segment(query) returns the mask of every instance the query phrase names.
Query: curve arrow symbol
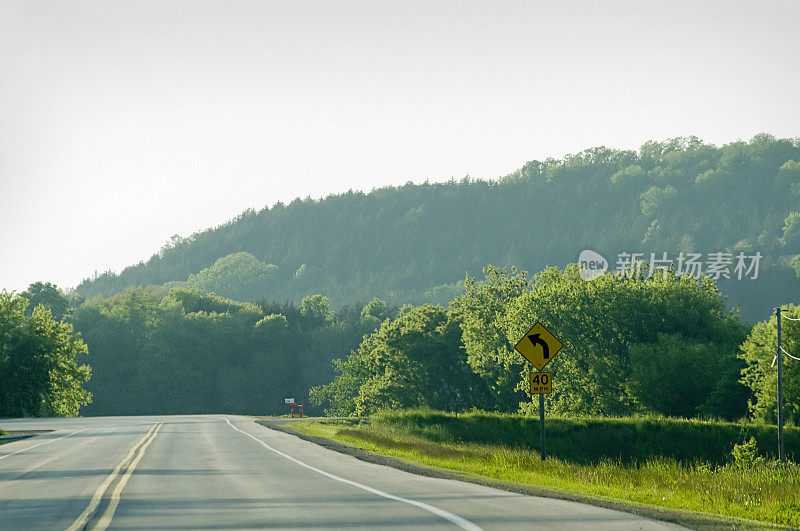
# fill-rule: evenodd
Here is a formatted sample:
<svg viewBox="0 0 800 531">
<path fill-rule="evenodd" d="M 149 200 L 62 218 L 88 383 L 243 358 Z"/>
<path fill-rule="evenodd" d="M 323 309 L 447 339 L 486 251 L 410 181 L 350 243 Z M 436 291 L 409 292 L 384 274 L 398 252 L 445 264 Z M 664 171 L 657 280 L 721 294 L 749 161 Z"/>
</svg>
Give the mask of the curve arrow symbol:
<svg viewBox="0 0 800 531">
<path fill-rule="evenodd" d="M 543 359 L 549 359 L 549 347 L 546 341 L 540 338 L 540 334 L 532 334 L 534 335 L 527 336 L 535 348 L 536 344 L 541 345 L 543 351 Z"/>
</svg>

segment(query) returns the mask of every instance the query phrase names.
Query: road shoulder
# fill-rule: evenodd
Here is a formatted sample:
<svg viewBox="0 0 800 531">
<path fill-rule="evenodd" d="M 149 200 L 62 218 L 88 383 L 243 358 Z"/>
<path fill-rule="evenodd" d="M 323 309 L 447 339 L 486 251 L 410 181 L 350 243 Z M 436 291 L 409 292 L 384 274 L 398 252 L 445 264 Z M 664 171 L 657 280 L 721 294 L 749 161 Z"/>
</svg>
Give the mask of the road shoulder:
<svg viewBox="0 0 800 531">
<path fill-rule="evenodd" d="M 571 491 L 561 490 L 509 482 L 482 476 L 466 474 L 446 469 L 432 467 L 406 461 L 393 457 L 378 454 L 323 437 L 305 434 L 291 428 L 292 419 L 276 418 L 256 418 L 256 422 L 268 428 L 292 435 L 331 450 L 351 456 L 363 461 L 386 466 L 423 476 L 468 482 L 520 494 L 577 502 L 629 513 L 644 517 L 672 523 L 703 531 L 749 529 L 794 529 L 789 527 L 771 525 L 756 521 L 732 518 L 711 514 L 671 509 Z"/>
</svg>

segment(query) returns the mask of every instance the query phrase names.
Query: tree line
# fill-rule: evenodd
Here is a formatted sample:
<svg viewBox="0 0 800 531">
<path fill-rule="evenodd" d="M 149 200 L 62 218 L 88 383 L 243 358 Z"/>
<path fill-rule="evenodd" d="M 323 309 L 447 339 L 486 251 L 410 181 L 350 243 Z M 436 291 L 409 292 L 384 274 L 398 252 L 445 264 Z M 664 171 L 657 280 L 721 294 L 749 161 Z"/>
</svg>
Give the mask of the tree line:
<svg viewBox="0 0 800 531">
<path fill-rule="evenodd" d="M 293 397 L 300 403 L 305 403 L 309 388 L 332 378 L 331 360 L 342 352 L 347 352 L 396 310 L 375 299 L 366 305 L 346 306 L 334 311 L 328 298 L 321 295 L 306 296 L 298 305 L 288 302 L 242 303 L 190 288 L 175 288 L 166 293 L 159 287 L 129 289 L 109 298 L 70 298 L 57 290 L 39 298 L 35 315 L 43 314 L 47 303 L 61 308 L 62 330 L 74 328 L 73 341 L 88 353 L 81 351 L 83 361 L 91 367 L 92 378 L 82 386 L 92 397 L 91 403 L 76 403 L 70 414 L 80 413 L 86 415 L 118 415 L 222 412 L 248 414 L 284 414 L 284 398 Z M 6 378 L 2 380 L 10 390 L 26 382 L 24 377 Z M 8 295 L 9 302 L 22 308 L 25 298 Z M 51 410 L 35 412 L 28 410 L 28 414 L 50 414 Z"/>
<path fill-rule="evenodd" d="M 800 290 L 800 141 L 761 134 L 747 142 L 739 141 L 717 147 L 692 137 L 645 143 L 637 152 L 598 147 L 560 158 L 528 162 L 516 172 L 493 181 L 465 179 L 376 189 L 369 192 L 352 191 L 318 200 L 307 198 L 246 212 L 226 224 L 183 238 L 176 236 L 149 259 L 115 274 L 108 271 L 81 283 L 77 290 L 85 297 L 111 297 L 129 287 L 157 285 L 193 287 L 247 303 L 264 299 L 300 302 L 304 296 L 322 292 L 341 304 L 351 305 L 378 297 L 393 305 L 432 303 L 445 305 L 460 293 L 465 272 L 476 277 L 485 264 L 516 265 L 531 272 L 574 262 L 582 249 L 594 249 L 613 263 L 618 253 L 668 253 L 673 258 L 681 252 L 763 254 L 757 281 L 720 278 L 717 286 L 729 297 L 729 307 L 740 306 L 743 319 L 752 322 L 765 319 L 784 294 Z"/>
<path fill-rule="evenodd" d="M 466 276 L 463 291 L 445 307 L 429 304 L 394 307 L 375 297 L 366 305 L 344 306 L 334 312 L 329 298 L 318 294 L 305 297 L 298 306 L 290 302 L 241 303 L 192 288 L 130 288 L 112 297 L 84 299 L 74 293 L 67 295 L 51 284 L 35 283 L 20 295 L 0 291 L 0 416 L 50 416 L 203 413 L 284 414 L 283 398 L 293 397 L 312 414 L 363 415 L 384 409 L 427 407 L 443 410 L 479 410 L 534 413 L 534 403 L 528 392 L 528 365 L 512 347 L 534 321 L 542 322 L 564 342 L 564 350 L 547 366 L 555 383 L 546 405 L 551 412 L 565 415 L 610 416 L 650 413 L 681 417 L 775 420 L 775 316 L 752 327 L 742 322 L 737 310 L 727 308 L 716 283 L 664 271 L 657 274 L 603 275 L 590 281 L 582 280 L 577 264 L 562 269 L 548 268 L 531 276 L 515 267 L 485 267 L 481 278 Z M 800 422 L 800 362 L 788 358 L 784 372 L 785 410 L 789 422 Z M 783 346 L 788 353 L 800 354 L 800 306 L 784 306 Z"/>
</svg>

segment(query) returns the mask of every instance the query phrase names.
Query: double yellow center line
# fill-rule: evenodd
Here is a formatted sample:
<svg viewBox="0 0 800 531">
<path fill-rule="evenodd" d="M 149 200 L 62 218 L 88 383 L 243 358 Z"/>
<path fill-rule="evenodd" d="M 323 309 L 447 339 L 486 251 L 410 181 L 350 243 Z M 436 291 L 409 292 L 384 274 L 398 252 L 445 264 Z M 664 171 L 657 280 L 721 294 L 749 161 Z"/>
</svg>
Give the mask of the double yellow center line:
<svg viewBox="0 0 800 531">
<path fill-rule="evenodd" d="M 136 467 L 141 460 L 147 448 L 156 437 L 163 424 L 159 423 L 152 426 L 145 436 L 134 445 L 124 459 L 120 461 L 111 473 L 95 491 L 87 507 L 68 529 L 68 531 L 76 531 L 84 529 L 92 518 L 109 486 L 115 481 L 123 469 L 126 469 L 111 494 L 109 504 L 104 512 L 92 529 L 100 531 L 106 529 L 110 524 L 120 500 L 120 496 Z"/>
</svg>

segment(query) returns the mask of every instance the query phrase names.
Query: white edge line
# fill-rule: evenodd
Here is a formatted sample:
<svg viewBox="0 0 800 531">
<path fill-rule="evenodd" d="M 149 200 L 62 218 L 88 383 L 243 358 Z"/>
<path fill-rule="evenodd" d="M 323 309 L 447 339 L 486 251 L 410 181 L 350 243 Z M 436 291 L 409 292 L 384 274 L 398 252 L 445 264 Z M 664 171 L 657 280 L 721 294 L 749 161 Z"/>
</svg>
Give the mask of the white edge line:
<svg viewBox="0 0 800 531">
<path fill-rule="evenodd" d="M 234 426 L 227 418 L 223 418 L 231 428 L 253 439 L 267 449 L 301 466 L 332 479 L 355 487 L 388 499 L 405 503 L 421 508 L 449 521 L 463 529 L 471 531 L 481 531 L 480 527 L 472 522 L 464 518 L 457 515 L 423 502 L 394 495 L 385 492 L 354 481 L 343 478 L 310 465 L 274 448 L 260 439 L 249 433 Z"/>
<path fill-rule="evenodd" d="M 75 434 L 83 431 L 89 428 L 87 427 L 76 431 L 57 438 L 46 441 L 5 455 L 0 456 L 0 460 L 4 459 L 6 458 L 23 452 L 43 445 L 51 443 L 64 438 L 69 437 Z"/>
</svg>

